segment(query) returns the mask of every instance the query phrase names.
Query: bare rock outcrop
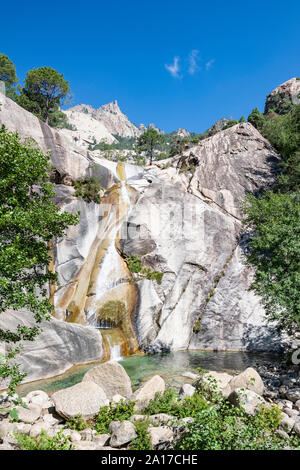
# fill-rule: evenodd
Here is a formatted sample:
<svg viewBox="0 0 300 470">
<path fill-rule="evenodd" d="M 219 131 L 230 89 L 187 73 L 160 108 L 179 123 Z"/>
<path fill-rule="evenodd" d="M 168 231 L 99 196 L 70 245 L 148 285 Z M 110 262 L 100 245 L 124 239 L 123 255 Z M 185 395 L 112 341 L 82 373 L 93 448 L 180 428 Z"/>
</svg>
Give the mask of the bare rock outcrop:
<svg viewBox="0 0 300 470">
<path fill-rule="evenodd" d="M 292 78 L 275 88 L 267 97 L 265 107 L 265 114 L 274 111 L 281 114 L 285 112 L 293 105 L 300 105 L 300 78 Z"/>
</svg>

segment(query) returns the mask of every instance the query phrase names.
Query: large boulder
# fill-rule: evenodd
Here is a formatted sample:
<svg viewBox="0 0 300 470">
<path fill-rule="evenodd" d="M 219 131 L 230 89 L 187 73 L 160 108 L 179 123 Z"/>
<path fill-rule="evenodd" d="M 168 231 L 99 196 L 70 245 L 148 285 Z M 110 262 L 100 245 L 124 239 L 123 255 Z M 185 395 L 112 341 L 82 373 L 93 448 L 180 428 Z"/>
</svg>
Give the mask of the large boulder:
<svg viewBox="0 0 300 470">
<path fill-rule="evenodd" d="M 68 388 L 55 392 L 51 397 L 54 402 L 56 412 L 67 420 L 79 414 L 85 419 L 89 419 L 94 417 L 98 413 L 100 408 L 109 404 L 109 402 L 103 389 L 101 388 L 93 382 L 84 381 Z"/>
<path fill-rule="evenodd" d="M 156 393 L 161 392 L 162 394 L 165 390 L 165 383 L 163 379 L 159 376 L 155 375 L 139 388 L 132 396 L 132 400 L 135 401 L 135 410 L 138 411 L 144 409 L 148 404 L 151 400 L 155 398 Z"/>
<path fill-rule="evenodd" d="M 209 371 L 203 375 L 202 379 L 205 385 L 212 388 L 214 390 L 220 392 L 223 396 L 227 396 L 230 394 L 231 390 L 229 385 L 228 385 L 232 378 L 232 375 L 229 374 L 224 372 Z"/>
<path fill-rule="evenodd" d="M 40 325 L 42 329 L 41 333 L 36 337 L 34 341 L 23 341 L 23 346 L 21 354 L 17 357 L 17 361 L 21 366 L 21 371 L 25 370 L 27 374 L 23 382 L 28 382 L 50 377 L 61 374 L 75 365 L 99 360 L 103 357 L 102 338 L 98 330 L 78 325 L 57 320 L 53 317 L 50 321 L 43 321 Z M 30 327 L 34 326 L 33 314 L 29 311 L 21 310 L 16 312 L 9 310 L 0 314 L 0 328 L 8 329 L 15 331 L 18 325 Z M 0 381 L 0 389 L 5 387 L 7 383 Z"/>
<path fill-rule="evenodd" d="M 238 388 L 245 388 L 253 391 L 258 395 L 262 396 L 265 388 L 262 380 L 260 376 L 255 369 L 249 367 L 239 374 L 233 377 L 228 384 L 232 392 L 233 391 Z"/>
<path fill-rule="evenodd" d="M 38 404 L 30 403 L 26 408 L 22 406 L 18 406 L 16 407 L 18 414 L 18 419 L 23 422 L 26 423 L 33 423 L 39 419 L 42 413 L 42 406 Z"/>
<path fill-rule="evenodd" d="M 131 396 L 132 394 L 131 382 L 129 377 L 125 370 L 118 362 L 114 361 L 109 361 L 93 368 L 88 371 L 84 376 L 82 380 L 83 382 L 87 381 L 96 383 L 98 385 L 103 389 L 106 395 L 110 399 L 112 399 L 114 395 L 118 394 L 122 396 L 127 398 Z"/>
<path fill-rule="evenodd" d="M 168 443 L 172 442 L 174 438 L 174 434 L 171 428 L 167 426 L 161 426 L 155 427 L 149 426 L 148 431 L 150 436 L 151 442 L 152 447 L 156 447 L 161 444 Z"/>
<path fill-rule="evenodd" d="M 242 388 L 238 388 L 232 391 L 228 397 L 229 402 L 235 406 L 241 408 L 249 415 L 255 415 L 261 408 L 265 404 L 265 400 L 259 395 L 253 391 Z"/>
<path fill-rule="evenodd" d="M 124 421 L 120 423 L 116 422 L 114 427 L 112 427 L 112 435 L 110 440 L 109 443 L 111 447 L 115 447 L 117 448 L 125 445 L 134 440 L 137 436 L 134 425 L 132 422 L 128 421 Z"/>
</svg>

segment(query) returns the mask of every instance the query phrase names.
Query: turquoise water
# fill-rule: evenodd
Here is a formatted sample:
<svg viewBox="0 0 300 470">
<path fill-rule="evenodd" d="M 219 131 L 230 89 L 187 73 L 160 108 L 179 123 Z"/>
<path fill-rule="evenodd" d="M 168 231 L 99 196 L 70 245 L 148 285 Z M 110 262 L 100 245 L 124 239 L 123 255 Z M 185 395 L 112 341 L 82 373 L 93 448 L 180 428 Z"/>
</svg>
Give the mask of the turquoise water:
<svg viewBox="0 0 300 470">
<path fill-rule="evenodd" d="M 230 373 L 241 371 L 250 366 L 254 367 L 257 363 L 261 364 L 267 362 L 278 363 L 280 359 L 276 356 L 236 352 L 213 352 L 194 350 L 189 351 L 178 351 L 165 354 L 147 355 L 135 355 L 127 357 L 120 361 L 130 377 L 134 388 L 138 387 L 143 381 L 156 374 L 162 376 L 166 382 L 168 386 L 177 389 L 184 383 L 192 382 L 192 380 L 181 375 L 186 372 L 196 372 L 199 367 L 210 370 L 232 372 Z M 81 381 L 85 373 L 98 363 L 93 363 L 74 367 L 62 375 L 49 379 L 32 382 L 19 387 L 18 392 L 23 396 L 33 390 L 43 390 L 50 394 L 57 390 L 69 387 Z"/>
</svg>

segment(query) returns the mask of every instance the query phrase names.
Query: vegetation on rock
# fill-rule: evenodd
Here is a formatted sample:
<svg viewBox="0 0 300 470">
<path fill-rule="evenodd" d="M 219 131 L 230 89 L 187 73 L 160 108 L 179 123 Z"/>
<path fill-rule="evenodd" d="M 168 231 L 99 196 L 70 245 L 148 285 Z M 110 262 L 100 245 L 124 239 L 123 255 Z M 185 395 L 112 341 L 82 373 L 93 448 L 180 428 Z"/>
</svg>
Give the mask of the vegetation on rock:
<svg viewBox="0 0 300 470">
<path fill-rule="evenodd" d="M 49 183 L 50 166 L 49 156 L 44 154 L 30 142 L 22 143 L 17 133 L 9 132 L 3 126 L 0 130 L 0 271 L 0 313 L 10 308 L 15 310 L 28 309 L 33 313 L 37 325 L 31 328 L 20 324 L 15 332 L 8 329 L 0 329 L 0 341 L 7 344 L 7 355 L 2 355 L 0 362 L 0 376 L 4 379 L 10 378 L 10 394 L 14 393 L 16 387 L 26 374 L 20 371 L 18 364 L 12 361 L 20 349 L 20 345 L 13 349 L 12 345 L 22 340 L 34 340 L 40 330 L 39 324 L 42 320 L 50 318 L 53 307 L 48 298 L 46 289 L 47 283 L 56 281 L 57 275 L 49 269 L 51 259 L 49 245 L 54 237 L 62 237 L 69 225 L 78 223 L 78 217 L 60 210 L 52 201 L 54 194 L 53 185 Z"/>
</svg>

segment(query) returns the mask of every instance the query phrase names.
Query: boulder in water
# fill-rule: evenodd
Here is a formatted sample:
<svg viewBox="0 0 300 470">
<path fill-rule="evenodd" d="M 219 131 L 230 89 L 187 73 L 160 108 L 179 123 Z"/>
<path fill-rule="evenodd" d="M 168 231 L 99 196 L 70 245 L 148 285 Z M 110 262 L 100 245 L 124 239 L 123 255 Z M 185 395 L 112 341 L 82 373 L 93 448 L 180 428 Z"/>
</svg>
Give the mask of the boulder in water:
<svg viewBox="0 0 300 470">
<path fill-rule="evenodd" d="M 129 377 L 125 370 L 118 362 L 114 361 L 109 361 L 93 368 L 88 371 L 84 376 L 82 382 L 89 381 L 93 382 L 99 386 L 103 389 L 106 395 L 110 400 L 117 394 L 127 398 L 131 396 L 132 394 L 131 382 Z"/>
<path fill-rule="evenodd" d="M 52 396 L 55 406 L 56 412 L 64 418 L 69 419 L 80 414 L 85 419 L 89 419 L 94 417 L 98 413 L 100 408 L 109 404 L 109 402 L 103 389 L 93 382 L 87 380 L 71 387 L 55 392 Z"/>
</svg>

